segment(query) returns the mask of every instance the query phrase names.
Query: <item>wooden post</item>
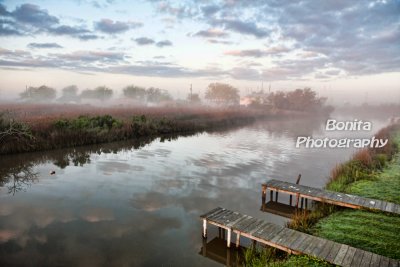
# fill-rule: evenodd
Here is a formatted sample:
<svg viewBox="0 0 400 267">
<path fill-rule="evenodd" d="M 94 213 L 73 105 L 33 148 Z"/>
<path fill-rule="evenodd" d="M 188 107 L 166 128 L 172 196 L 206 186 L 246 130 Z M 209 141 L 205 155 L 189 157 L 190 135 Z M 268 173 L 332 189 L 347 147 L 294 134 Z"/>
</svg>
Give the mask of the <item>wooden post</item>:
<svg viewBox="0 0 400 267">
<path fill-rule="evenodd" d="M 221 227 L 218 227 L 218 237 L 221 238 L 222 238 L 222 234 Z"/>
<path fill-rule="evenodd" d="M 296 207 L 297 209 L 299 204 L 299 200 L 300 194 L 299 193 L 296 193 Z"/>
<path fill-rule="evenodd" d="M 268 188 L 266 185 L 262 185 L 262 197 L 265 198 L 266 197 L 266 193 Z"/>
<path fill-rule="evenodd" d="M 231 266 L 231 252 L 230 248 L 227 248 L 227 249 L 226 253 L 227 251 L 226 260 L 226 266 Z"/>
<path fill-rule="evenodd" d="M 270 201 L 273 201 L 273 192 L 270 188 Z"/>
<path fill-rule="evenodd" d="M 296 179 L 296 184 L 299 184 L 301 178 L 301 174 L 299 174 L 297 180 Z"/>
<path fill-rule="evenodd" d="M 296 184 L 299 184 L 301 178 L 301 174 L 299 174 L 297 180 L 296 179 Z M 289 201 L 290 206 L 292 206 L 292 195 L 290 195 L 289 198 L 290 198 Z"/>
<path fill-rule="evenodd" d="M 221 229 L 222 233 L 222 239 L 225 239 L 225 229 L 223 228 Z"/>
<path fill-rule="evenodd" d="M 266 185 L 262 185 L 262 201 L 261 210 L 264 211 L 266 203 L 266 197 L 267 187 Z"/>
<path fill-rule="evenodd" d="M 301 200 L 301 209 L 303 209 L 304 197 L 302 197 Z"/>
<path fill-rule="evenodd" d="M 278 202 L 278 191 L 276 191 L 275 194 L 275 201 Z"/>
<path fill-rule="evenodd" d="M 228 229 L 227 236 L 227 247 L 230 248 L 231 238 L 231 229 Z"/>
<path fill-rule="evenodd" d="M 305 209 L 307 209 L 308 205 L 308 199 L 306 197 L 305 202 Z"/>
<path fill-rule="evenodd" d="M 207 220 L 205 219 L 203 219 L 203 237 L 206 238 L 207 238 Z"/>
<path fill-rule="evenodd" d="M 236 236 L 236 248 L 239 248 L 240 244 L 240 233 L 238 232 Z"/>
<path fill-rule="evenodd" d="M 257 241 L 256 240 L 252 240 L 253 247 L 255 248 L 257 243 Z"/>
<path fill-rule="evenodd" d="M 205 258 L 207 254 L 207 250 L 206 252 L 207 249 L 206 246 L 207 248 L 207 243 L 206 238 L 203 238 L 202 245 L 203 243 L 202 254 Z"/>
</svg>

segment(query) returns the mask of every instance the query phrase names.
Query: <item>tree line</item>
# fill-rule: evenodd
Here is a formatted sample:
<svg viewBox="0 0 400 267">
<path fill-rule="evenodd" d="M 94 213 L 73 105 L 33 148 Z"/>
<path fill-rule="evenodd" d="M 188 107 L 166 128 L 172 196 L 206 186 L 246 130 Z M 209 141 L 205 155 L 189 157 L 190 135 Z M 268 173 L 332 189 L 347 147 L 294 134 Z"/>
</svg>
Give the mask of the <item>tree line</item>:
<svg viewBox="0 0 400 267">
<path fill-rule="evenodd" d="M 113 90 L 105 86 L 100 86 L 93 89 L 86 89 L 79 93 L 78 94 L 79 89 L 75 84 L 62 89 L 61 93 L 62 95 L 56 100 L 62 102 L 74 102 L 78 103 L 83 100 L 93 100 L 106 101 L 111 99 L 114 94 Z M 139 101 L 153 102 L 155 103 L 172 100 L 172 96 L 165 90 L 152 87 L 146 89 L 138 86 L 131 85 L 123 88 L 123 94 L 125 97 Z M 57 95 L 57 91 L 53 88 L 43 85 L 39 87 L 30 87 L 20 94 L 20 98 L 27 101 L 38 102 L 52 101 L 56 99 Z"/>
<path fill-rule="evenodd" d="M 325 104 L 327 99 L 323 97 L 318 97 L 317 93 L 309 88 L 305 88 L 286 92 L 280 91 L 267 93 L 262 90 L 258 92 L 254 92 L 245 97 L 249 100 L 248 106 L 261 109 L 270 109 L 272 108 L 285 110 L 304 111 L 317 111 L 326 108 Z M 239 90 L 231 85 L 224 83 L 210 83 L 206 89 L 204 99 L 215 105 L 230 106 L 238 106 L 240 103 L 240 97 Z M 174 100 L 167 90 L 152 87 L 148 88 L 132 85 L 123 88 L 123 96 L 139 103 L 147 102 L 152 103 L 158 103 L 172 101 Z M 83 99 L 105 101 L 111 99 L 114 94 L 113 90 L 105 86 L 100 86 L 93 89 L 89 89 L 83 90 L 79 95 L 77 86 L 72 85 L 62 89 L 62 96 L 56 100 L 63 102 L 74 102 L 78 103 Z M 30 101 L 51 101 L 56 99 L 57 93 L 55 89 L 44 85 L 37 87 L 30 87 L 20 94 L 21 98 Z M 193 104 L 201 104 L 202 101 L 199 95 L 191 92 L 187 96 L 186 101 Z"/>
</svg>

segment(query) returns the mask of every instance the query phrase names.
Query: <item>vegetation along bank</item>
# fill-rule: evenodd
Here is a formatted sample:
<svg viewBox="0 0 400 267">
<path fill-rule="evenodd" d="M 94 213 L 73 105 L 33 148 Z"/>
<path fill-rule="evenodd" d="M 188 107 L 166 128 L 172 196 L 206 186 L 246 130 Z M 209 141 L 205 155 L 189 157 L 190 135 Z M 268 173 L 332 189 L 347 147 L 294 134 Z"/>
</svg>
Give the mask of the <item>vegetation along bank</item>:
<svg viewBox="0 0 400 267">
<path fill-rule="evenodd" d="M 400 236 L 396 233 L 400 232 L 400 216 L 377 211 L 355 210 L 317 202 L 315 209 L 309 212 L 298 212 L 288 224 L 288 227 L 303 232 L 348 245 L 395 259 L 400 259 Z M 347 162 L 337 165 L 332 171 L 328 182 L 325 187 L 328 190 L 352 194 L 391 202 L 400 204 L 400 197 L 398 193 L 400 189 L 400 124 L 389 126 L 381 130 L 376 134 L 376 138 L 388 138 L 389 142 L 385 147 L 360 150 Z M 328 263 L 312 257 L 291 255 L 272 248 L 262 249 L 252 248 L 245 251 L 244 258 L 246 266 L 333 266 Z"/>
</svg>

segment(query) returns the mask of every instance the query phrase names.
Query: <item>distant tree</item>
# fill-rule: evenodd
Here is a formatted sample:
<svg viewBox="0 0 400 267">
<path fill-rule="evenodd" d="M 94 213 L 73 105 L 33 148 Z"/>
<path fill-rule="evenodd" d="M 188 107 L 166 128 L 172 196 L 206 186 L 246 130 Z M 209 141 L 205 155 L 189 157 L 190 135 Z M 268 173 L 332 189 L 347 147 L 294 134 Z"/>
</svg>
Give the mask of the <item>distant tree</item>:
<svg viewBox="0 0 400 267">
<path fill-rule="evenodd" d="M 90 89 L 83 90 L 80 96 L 85 99 L 94 99 L 103 101 L 108 100 L 112 97 L 113 93 L 113 90 L 105 86 L 100 86 L 92 90 Z"/>
<path fill-rule="evenodd" d="M 146 96 L 146 89 L 144 88 L 132 85 L 128 86 L 123 89 L 124 96 L 132 99 L 139 100 L 145 100 Z"/>
<path fill-rule="evenodd" d="M 201 98 L 200 100 L 199 94 L 195 94 L 189 93 L 187 97 L 187 100 L 191 103 L 196 104 L 200 104 L 201 102 Z"/>
<path fill-rule="evenodd" d="M 151 87 L 146 90 L 146 98 L 148 102 L 157 103 L 161 102 L 162 101 L 167 101 L 172 100 L 172 98 L 168 91 L 157 88 Z"/>
<path fill-rule="evenodd" d="M 211 83 L 208 87 L 205 96 L 205 98 L 216 103 L 220 104 L 231 105 L 235 105 L 239 104 L 240 98 L 239 94 L 237 89 L 232 86 L 228 84 L 220 83 Z"/>
<path fill-rule="evenodd" d="M 20 95 L 21 99 L 25 99 L 25 100 L 37 102 L 48 101 L 53 100 L 56 96 L 56 90 L 50 87 L 43 85 L 39 87 L 31 87 L 27 88 L 24 92 L 20 93 Z"/>
<path fill-rule="evenodd" d="M 79 102 L 80 100 L 80 98 L 78 94 L 78 87 L 75 85 L 71 85 L 62 89 L 62 95 L 58 100 L 58 101 L 63 102 Z"/>
<path fill-rule="evenodd" d="M 282 109 L 292 110 L 299 111 L 319 111 L 323 110 L 330 111 L 332 109 L 325 106 L 326 98 L 317 96 L 317 93 L 309 88 L 305 88 L 303 89 L 297 89 L 293 91 L 287 92 L 277 91 L 279 92 L 272 93 L 268 96 L 268 100 L 271 105 L 277 108 Z"/>
<path fill-rule="evenodd" d="M 279 92 L 273 92 L 268 96 L 268 100 L 275 108 L 282 109 L 288 109 L 289 107 L 289 102 L 285 93 L 281 91 L 277 91 Z"/>
</svg>

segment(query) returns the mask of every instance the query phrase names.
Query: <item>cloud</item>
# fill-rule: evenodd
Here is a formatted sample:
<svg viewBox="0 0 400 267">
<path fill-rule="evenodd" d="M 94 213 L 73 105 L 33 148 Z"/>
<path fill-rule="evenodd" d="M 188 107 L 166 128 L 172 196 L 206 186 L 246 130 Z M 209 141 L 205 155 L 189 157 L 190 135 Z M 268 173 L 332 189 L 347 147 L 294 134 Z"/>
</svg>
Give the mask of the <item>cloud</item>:
<svg viewBox="0 0 400 267">
<path fill-rule="evenodd" d="M 205 5 L 207 6 L 202 6 L 201 9 L 202 12 L 205 17 L 208 17 L 213 15 L 219 11 L 220 11 L 221 7 L 217 5 Z"/>
<path fill-rule="evenodd" d="M 167 46 L 171 46 L 173 45 L 171 41 L 167 40 L 162 40 L 164 41 L 160 41 L 156 43 L 156 46 L 161 47 L 161 48 Z"/>
<path fill-rule="evenodd" d="M 94 39 L 94 35 L 87 29 L 79 26 L 62 25 L 57 17 L 50 15 L 46 9 L 41 9 L 39 6 L 31 4 L 24 4 L 16 7 L 14 11 L 10 12 L 2 5 L 0 3 L 0 15 L 6 16 L 4 18 L 0 18 L 0 36 L 9 36 L 14 35 L 19 36 L 43 33 L 47 33 L 53 35 L 65 35 L 83 40 Z"/>
<path fill-rule="evenodd" d="M 18 30 L 17 26 L 14 21 L 7 19 L 0 18 L 0 36 L 20 36 L 24 34 Z"/>
<path fill-rule="evenodd" d="M 245 21 L 228 19 L 225 19 L 221 20 L 214 20 L 213 23 L 215 25 L 221 25 L 228 29 L 241 34 L 247 35 L 251 35 L 257 38 L 264 38 L 268 36 L 269 36 L 269 31 L 265 28 L 257 26 L 258 25 L 253 22 L 249 21 Z"/>
<path fill-rule="evenodd" d="M 211 39 L 206 40 L 210 43 L 215 44 L 222 44 L 229 45 L 233 44 L 233 42 L 224 40 L 212 39 Z"/>
<path fill-rule="evenodd" d="M 137 28 L 143 26 L 143 24 L 138 22 L 127 22 L 115 21 L 108 19 L 103 19 L 95 23 L 95 28 L 100 31 L 104 33 L 111 34 L 116 34 L 125 32 L 129 30 L 130 29 Z"/>
<path fill-rule="evenodd" d="M 225 38 L 229 36 L 229 34 L 219 29 L 212 28 L 208 28 L 210 29 L 204 30 L 199 31 L 192 36 L 195 36 L 210 38 Z"/>
<path fill-rule="evenodd" d="M 90 31 L 86 29 L 82 28 L 77 28 L 65 25 L 62 25 L 54 28 L 50 28 L 49 27 L 48 32 L 51 33 L 58 35 L 67 35 L 74 36 L 82 34 L 89 33 Z"/>
<path fill-rule="evenodd" d="M 123 61 L 125 56 L 124 54 L 119 52 L 103 51 L 95 51 L 83 50 L 81 51 L 76 51 L 71 53 L 63 54 L 53 54 L 56 58 L 65 60 L 70 61 L 93 62 L 105 62 L 109 63 Z"/>
<path fill-rule="evenodd" d="M 100 37 L 94 34 L 82 34 L 78 36 L 79 39 L 83 41 L 94 40 L 99 39 Z"/>
<path fill-rule="evenodd" d="M 249 50 L 234 50 L 225 52 L 224 54 L 227 55 L 242 57 L 253 57 L 257 58 L 261 57 L 265 55 L 265 52 L 259 49 L 253 49 Z"/>
<path fill-rule="evenodd" d="M 57 17 L 49 15 L 48 11 L 44 9 L 40 9 L 40 7 L 36 5 L 30 4 L 24 4 L 20 6 L 19 6 L 11 13 L 12 17 L 16 19 L 18 21 L 27 24 L 29 24 L 38 28 L 48 28 L 53 25 L 59 23 L 59 19 Z"/>
<path fill-rule="evenodd" d="M 30 48 L 40 48 L 38 49 L 45 48 L 63 48 L 62 46 L 56 43 L 29 43 L 28 46 Z"/>
<path fill-rule="evenodd" d="M 139 37 L 141 38 L 137 38 L 133 40 L 139 45 L 150 45 L 155 43 L 156 42 L 152 39 L 145 37 Z"/>
<path fill-rule="evenodd" d="M 271 48 L 261 50 L 261 49 L 238 50 L 234 50 L 225 52 L 224 54 L 227 55 L 241 57 L 251 57 L 258 58 L 270 55 L 277 55 L 291 50 L 287 48 L 282 46 L 281 46 L 277 47 L 269 47 Z"/>
</svg>

